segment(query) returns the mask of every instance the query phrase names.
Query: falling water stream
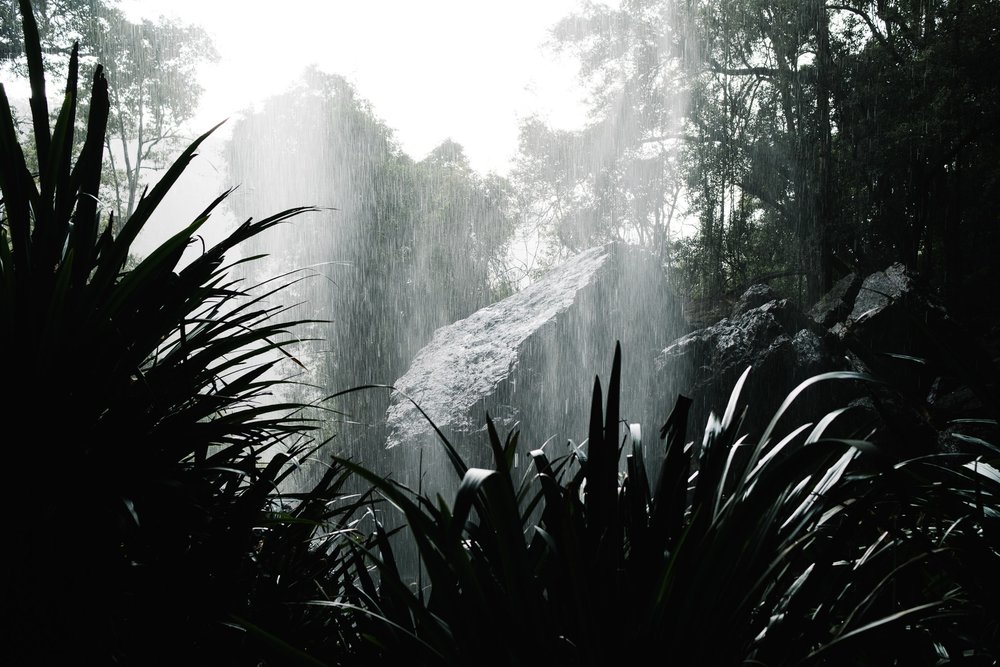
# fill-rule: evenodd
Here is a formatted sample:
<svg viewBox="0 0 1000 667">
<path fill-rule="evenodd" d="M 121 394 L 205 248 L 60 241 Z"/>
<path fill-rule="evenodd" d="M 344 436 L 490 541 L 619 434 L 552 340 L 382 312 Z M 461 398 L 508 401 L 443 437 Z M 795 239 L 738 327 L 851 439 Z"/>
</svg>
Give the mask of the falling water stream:
<svg viewBox="0 0 1000 667">
<path fill-rule="evenodd" d="M 255 284 L 279 276 L 288 285 L 272 300 L 289 306 L 282 316 L 303 321 L 293 363 L 284 364 L 295 384 L 288 387 L 289 398 L 315 404 L 322 437 L 331 440 L 297 483 L 308 484 L 332 453 L 431 493 L 449 494 L 456 485 L 428 423 L 401 395 L 388 389 L 366 389 L 328 400 L 326 396 L 364 385 L 396 385 L 425 409 L 472 465 L 486 465 L 485 416 L 495 419 L 504 437 L 512 429 L 521 429 L 521 456 L 544 444 L 558 455 L 567 451 L 567 442 L 583 443 L 594 375 L 607 376 L 616 341 L 624 344 L 625 372 L 623 380 L 624 415 L 653 432 L 665 415 L 677 384 L 653 373 L 653 357 L 684 329 L 664 263 L 677 201 L 666 186 L 674 147 L 670 142 L 641 142 L 627 87 L 611 80 L 612 106 L 623 111 L 575 133 L 544 124 L 548 121 L 531 110 L 510 110 L 504 130 L 497 124 L 464 122 L 496 113 L 489 99 L 475 99 L 492 67 L 468 35 L 486 29 L 482 21 L 513 21 L 509 16 L 476 15 L 479 22 L 453 26 L 454 45 L 471 53 L 447 52 L 431 72 L 468 105 L 454 139 L 440 138 L 417 155 L 360 91 L 366 88 L 361 72 L 331 73 L 329 66 L 296 69 L 290 64 L 259 80 L 266 93 L 231 118 L 207 158 L 219 180 L 219 189 L 239 185 L 226 204 L 234 219 L 260 218 L 289 207 L 317 207 L 244 246 L 244 255 L 265 255 L 249 266 L 246 279 Z M 529 46 L 515 40 L 536 62 L 540 52 L 553 61 L 579 63 L 555 49 L 540 51 L 553 22 L 574 9 L 572 2 L 520 21 L 537 37 Z M 203 99 L 217 102 L 229 66 L 234 80 L 242 80 L 253 62 L 225 60 L 229 37 L 218 38 L 223 63 L 210 72 Z M 482 151 L 466 152 L 494 135 L 509 137 L 503 175 L 474 168 Z M 417 117 L 447 116 L 458 103 L 424 97 L 411 99 Z M 665 98 L 661 112 L 664 128 L 676 124 L 679 101 Z M 458 67 L 463 58 L 482 59 L 480 70 Z M 504 57 L 511 64 L 532 62 L 514 51 Z M 545 80 L 526 71 L 523 88 Z M 473 21 L 464 8 L 451 8 L 456 19 Z M 431 43 L 416 47 L 415 54 L 438 53 Z M 198 14 L 181 15 L 181 21 L 198 24 Z M 281 64 L 281 48 L 265 57 Z M 562 23 L 564 33 L 586 24 Z M 394 59 L 407 58 L 402 41 Z M 562 99 L 561 107 L 584 106 Z"/>
<path fill-rule="evenodd" d="M 446 139 L 424 156 L 409 156 L 399 145 L 394 132 L 348 80 L 312 67 L 285 92 L 270 97 L 235 120 L 225 155 L 230 180 L 244 184 L 230 200 L 238 219 L 308 203 L 322 208 L 263 237 L 250 251 L 269 256 L 258 265 L 258 277 L 297 271 L 282 299 L 298 304 L 288 315 L 317 321 L 306 325 L 297 398 L 313 402 L 345 389 L 375 384 L 396 385 L 401 392 L 370 388 L 322 402 L 323 435 L 331 442 L 298 482 L 306 485 L 323 471 L 323 459 L 334 452 L 431 496 L 451 497 L 459 483 L 429 422 L 433 421 L 471 466 L 491 466 L 485 423 L 489 413 L 504 438 L 514 428 L 521 432 L 517 461 L 522 468 L 530 450 L 544 446 L 553 459 L 584 443 L 595 373 L 606 382 L 616 341 L 624 347 L 623 415 L 655 434 L 679 388 L 676 379 L 656 376 L 653 360 L 685 327 L 662 262 L 662 238 L 640 238 L 624 220 L 611 234 L 594 234 L 595 216 L 582 209 L 564 214 L 555 233 L 545 215 L 547 195 L 534 188 L 526 157 L 508 178 L 476 172 L 460 143 Z M 623 143 L 637 130 L 624 119 L 620 127 L 606 126 L 583 137 L 554 169 L 590 169 L 595 180 L 609 179 L 632 199 L 649 185 L 650 164 L 669 159 L 662 147 L 631 158 L 644 169 L 620 169 Z M 655 201 L 629 203 L 624 215 L 667 219 L 669 202 L 660 190 Z M 415 572 L 415 555 L 403 544 L 397 559 L 405 571 Z M 520 150 L 543 150 L 527 130 L 522 130 Z M 380 512 L 381 519 L 391 525 L 400 519 Z"/>
</svg>

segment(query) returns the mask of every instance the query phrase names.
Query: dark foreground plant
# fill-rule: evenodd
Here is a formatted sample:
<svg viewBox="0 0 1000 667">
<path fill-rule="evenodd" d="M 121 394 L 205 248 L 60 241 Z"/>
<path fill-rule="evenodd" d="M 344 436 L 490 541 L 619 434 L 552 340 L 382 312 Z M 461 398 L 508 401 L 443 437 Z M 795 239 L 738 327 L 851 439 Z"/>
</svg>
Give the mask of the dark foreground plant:
<svg viewBox="0 0 1000 667">
<path fill-rule="evenodd" d="M 681 398 L 664 427 L 665 449 L 652 485 L 640 442 L 621 435 L 618 400 L 620 352 L 616 352 L 605 404 L 600 382 L 595 384 L 588 448 L 553 461 L 541 450 L 531 452 L 536 474 L 518 482 L 513 478 L 517 435 L 503 441 L 487 421 L 496 470 L 469 469 L 446 440 L 442 442 L 462 483 L 451 507 L 343 461 L 403 512 L 422 561 L 425 589 L 415 590 L 397 567 L 391 542 L 380 532 L 376 549 L 359 552 L 355 576 L 340 600 L 316 602 L 317 606 L 354 610 L 371 656 L 427 664 L 609 664 L 659 655 L 681 664 L 940 664 L 940 660 L 991 654 L 997 616 L 990 578 L 997 556 L 995 536 L 985 531 L 995 523 L 999 474 L 980 454 L 994 462 L 996 449 L 977 441 L 978 452 L 899 460 L 840 425 L 851 437 L 831 437 L 846 416 L 843 409 L 777 437 L 781 417 L 798 395 L 819 381 L 872 381 L 855 373 L 832 373 L 810 379 L 789 396 L 758 443 L 738 438 L 741 378 L 721 419 L 711 418 L 699 448 L 686 442 L 688 400 Z"/>
<path fill-rule="evenodd" d="M 954 452 L 904 459 L 906 430 L 888 433 L 881 445 L 843 425 L 843 409 L 778 436 L 783 412 L 799 393 L 816 381 L 871 381 L 849 372 L 820 376 L 793 392 L 757 443 L 739 438 L 740 381 L 721 419 L 712 418 L 698 447 L 687 442 L 687 402 L 681 399 L 663 429 L 664 448 L 649 467 L 638 438 L 622 438 L 619 403 L 620 354 L 616 353 L 607 393 L 596 382 L 587 448 L 553 460 L 542 450 L 531 451 L 532 473 L 516 481 L 517 435 L 501 440 L 491 422 L 487 427 L 496 470 L 469 469 L 448 442 L 443 442 L 461 484 L 452 505 L 418 494 L 344 460 L 309 491 L 282 496 L 276 490 L 313 446 L 299 404 L 271 402 L 276 364 L 287 357 L 288 327 L 264 299 L 228 276 L 224 256 L 233 246 L 304 209 L 245 223 L 220 243 L 182 264 L 184 251 L 222 198 L 128 272 L 124 268 L 131 244 L 205 138 L 195 141 L 144 198 L 116 237 L 98 222 L 98 188 L 108 103 L 100 68 L 94 78 L 86 141 L 75 163 L 76 57 L 71 60 L 65 101 L 51 130 L 37 37 L 27 0 L 22 0 L 38 173 L 30 173 L 4 93 L 0 90 L 0 189 L 0 333 L 8 526 L 2 555 L 4 664 L 309 664 L 384 661 L 394 664 L 606 664 L 655 656 L 683 664 L 988 664 L 998 652 L 1000 451 L 982 439 L 957 435 Z M 417 590 L 397 565 L 391 537 L 379 524 L 363 532 L 358 511 L 369 498 L 344 498 L 341 488 L 353 471 L 402 511 L 423 563 Z"/>
<path fill-rule="evenodd" d="M 302 556 L 319 524 L 345 522 L 352 507 L 337 504 L 342 471 L 334 471 L 315 489 L 277 506 L 276 490 L 297 460 L 313 447 L 299 404 L 275 401 L 276 365 L 292 355 L 286 349 L 294 323 L 275 319 L 281 310 L 266 303 L 274 288 L 251 290 L 230 276 L 224 255 L 238 244 L 307 209 L 291 209 L 258 221 L 248 220 L 213 247 L 182 263 L 182 257 L 225 194 L 130 270 L 124 270 L 133 242 L 208 135 L 196 139 L 143 197 L 115 237 L 111 220 L 100 221 L 99 188 L 108 111 L 108 86 L 99 65 L 94 73 L 85 141 L 74 161 L 78 65 L 75 47 L 70 62 L 64 101 L 51 127 L 37 29 L 28 0 L 20 0 L 31 87 L 32 146 L 39 172 L 30 172 L 5 93 L 0 87 L 0 190 L 3 196 L 0 235 L 0 349 L 4 358 L 0 400 L 4 423 L 4 474 L 7 523 L 2 554 L 4 664 L 208 664 L 244 658 L 255 665 L 261 655 L 277 652 L 282 663 L 308 659 L 274 633 L 288 612 L 278 601 L 317 595 L 295 591 L 293 575 L 277 576 L 319 556 Z"/>
</svg>

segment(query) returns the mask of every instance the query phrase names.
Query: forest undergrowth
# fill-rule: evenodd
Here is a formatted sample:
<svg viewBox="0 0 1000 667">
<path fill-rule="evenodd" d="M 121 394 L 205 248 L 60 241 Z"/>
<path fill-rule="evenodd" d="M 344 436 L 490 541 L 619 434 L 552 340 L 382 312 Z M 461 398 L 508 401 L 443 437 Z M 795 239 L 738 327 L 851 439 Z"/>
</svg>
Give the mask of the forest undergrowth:
<svg viewBox="0 0 1000 667">
<path fill-rule="evenodd" d="M 953 448 L 907 458 L 906 425 L 842 405 L 811 422 L 788 424 L 787 409 L 819 383 L 857 383 L 876 397 L 907 398 L 875 378 L 846 371 L 815 376 L 790 393 L 763 432 L 750 438 L 741 427 L 755 396 L 743 396 L 744 373 L 720 416 L 690 425 L 687 399 L 680 397 L 656 439 L 643 442 L 619 403 L 622 351 L 616 348 L 607 382 L 595 380 L 587 439 L 558 454 L 487 426 L 493 469 L 470 468 L 444 436 L 439 437 L 459 485 L 454 498 L 431 497 L 341 458 L 325 459 L 326 473 L 315 486 L 292 493 L 278 490 L 298 465 L 324 453 L 302 404 L 270 400 L 283 382 L 271 372 L 294 358 L 295 328 L 268 300 L 282 288 L 246 285 L 232 277 L 225 257 L 235 246 L 308 208 L 247 221 L 215 246 L 185 262 L 185 251 L 224 196 L 136 265 L 126 268 L 132 243 L 206 137 L 194 141 L 120 227 L 101 220 L 98 206 L 109 92 L 100 67 L 94 74 L 83 141 L 76 136 L 78 62 L 71 59 L 63 105 L 51 124 L 37 30 L 28 0 L 20 0 L 32 92 L 32 133 L 22 140 L 5 94 L 0 90 L 0 188 L 4 197 L 0 245 L 0 344 L 6 352 L 2 395 L 10 519 L 2 562 L 6 618 L 2 646 L 10 664 L 106 664 L 319 665 L 393 663 L 450 665 L 601 664 L 658 654 L 685 664 L 993 664 L 1000 653 L 997 522 L 1000 517 L 1000 458 L 995 420 L 954 421 Z M 415 545 L 421 561 L 417 572 L 403 571 L 395 558 L 401 539 Z M 386 529 L 386 512 L 399 512 L 402 527 Z M 513 467 L 516 454 L 532 462 L 525 474 Z M 346 493 L 348 481 L 362 479 L 365 492 Z"/>
</svg>

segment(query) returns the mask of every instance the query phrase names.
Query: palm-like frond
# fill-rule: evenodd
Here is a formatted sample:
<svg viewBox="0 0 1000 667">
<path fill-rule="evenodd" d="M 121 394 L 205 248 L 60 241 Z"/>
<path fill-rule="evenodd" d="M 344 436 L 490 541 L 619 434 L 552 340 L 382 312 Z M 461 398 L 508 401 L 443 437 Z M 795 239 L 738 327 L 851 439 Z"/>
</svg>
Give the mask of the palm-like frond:
<svg viewBox="0 0 1000 667">
<path fill-rule="evenodd" d="M 981 537 L 996 518 L 998 472 L 974 453 L 899 460 L 843 425 L 849 410 L 840 409 L 778 437 L 780 419 L 790 403 L 817 382 L 878 382 L 855 373 L 831 373 L 806 381 L 789 396 L 759 443 L 739 438 L 742 377 L 721 418 L 711 418 L 698 448 L 686 440 L 688 400 L 681 397 L 661 432 L 666 448 L 649 472 L 637 429 L 623 436 L 617 417 L 620 353 L 617 349 L 606 399 L 596 381 L 587 449 L 553 461 L 541 450 L 531 452 L 535 475 L 519 484 L 513 478 L 514 436 L 502 443 L 490 420 L 486 423 L 496 471 L 456 468 L 463 480 L 450 507 L 344 461 L 344 465 L 371 482 L 386 499 L 401 510 L 418 549 L 428 591 L 414 590 L 395 566 L 392 545 L 383 538 L 359 551 L 355 583 L 348 582 L 343 600 L 328 606 L 359 611 L 360 636 L 372 639 L 372 656 L 428 664 L 602 664 L 660 654 L 685 664 L 882 664 L 895 660 L 931 665 L 941 654 L 991 650 L 989 626 L 996 600 L 982 580 L 995 567 L 995 542 Z"/>
<path fill-rule="evenodd" d="M 129 270 L 124 270 L 133 242 L 211 132 L 194 140 L 142 199 L 117 236 L 99 214 L 99 186 L 108 111 L 108 86 L 100 66 L 94 73 L 85 142 L 79 156 L 73 157 L 78 65 L 74 49 L 64 101 L 54 125 L 50 128 L 37 31 L 28 1 L 20 1 L 31 82 L 34 153 L 38 156 L 39 173 L 30 173 L 5 93 L 0 87 L 0 185 L 3 217 L 0 232 L 0 347 L 5 361 L 0 401 L 5 419 L 8 498 L 21 517 L 7 531 L 15 547 L 4 549 L 5 602 L 18 620 L 8 628 L 9 647 L 43 661 L 142 661 L 206 650 L 228 632 L 230 643 L 246 643 L 247 630 L 225 629 L 235 616 L 267 633 L 251 604 L 262 571 L 260 550 L 285 533 L 304 544 L 329 515 L 314 517 L 315 508 L 334 501 L 340 472 L 300 499 L 291 512 L 274 513 L 273 499 L 294 461 L 308 450 L 311 425 L 300 404 L 278 400 L 279 364 L 295 354 L 287 349 L 298 322 L 281 321 L 279 309 L 231 275 L 225 258 L 238 244 L 310 208 L 291 209 L 260 220 L 248 220 L 213 247 L 185 260 L 195 235 L 228 193 Z M 308 528 L 281 529 L 286 522 Z"/>
</svg>

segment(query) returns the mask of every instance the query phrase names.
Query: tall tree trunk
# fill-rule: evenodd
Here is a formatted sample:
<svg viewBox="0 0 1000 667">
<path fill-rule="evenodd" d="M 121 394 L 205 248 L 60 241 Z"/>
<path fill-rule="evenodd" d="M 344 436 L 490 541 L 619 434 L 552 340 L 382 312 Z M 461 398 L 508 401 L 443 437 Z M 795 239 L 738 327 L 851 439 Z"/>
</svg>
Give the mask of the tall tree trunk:
<svg viewBox="0 0 1000 667">
<path fill-rule="evenodd" d="M 949 186 L 949 196 L 943 241 L 944 269 L 944 293 L 946 304 L 956 312 L 961 312 L 963 304 L 961 302 L 961 278 L 966 272 L 963 262 L 962 244 L 963 224 L 963 201 L 962 172 L 963 152 L 960 143 L 954 158 L 952 175 L 948 177 L 946 164 L 940 166 L 945 172 L 943 179 Z M 953 34 L 954 64 L 962 63 L 962 26 L 964 7 L 964 0 L 958 0 L 954 19 Z M 952 111 L 956 124 L 955 141 L 959 142 L 959 135 L 964 128 L 963 115 L 963 107 L 957 90 L 953 90 L 951 100 Z"/>
<path fill-rule="evenodd" d="M 829 41 L 829 20 L 824 0 L 815 0 L 817 31 L 817 129 L 818 149 L 816 169 L 816 176 L 810 245 L 812 254 L 809 270 L 809 301 L 815 301 L 832 286 L 830 237 L 833 226 L 832 138 L 830 112 L 830 99 L 832 58 Z"/>
</svg>

